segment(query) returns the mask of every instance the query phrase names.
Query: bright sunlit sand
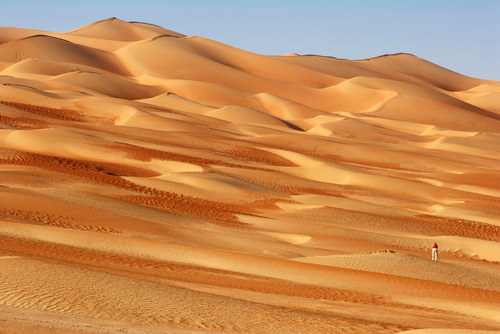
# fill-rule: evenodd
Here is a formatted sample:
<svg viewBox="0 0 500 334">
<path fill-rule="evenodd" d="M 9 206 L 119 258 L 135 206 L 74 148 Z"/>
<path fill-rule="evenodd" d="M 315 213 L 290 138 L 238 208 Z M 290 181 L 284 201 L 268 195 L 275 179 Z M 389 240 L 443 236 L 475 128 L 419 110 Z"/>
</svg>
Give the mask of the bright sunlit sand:
<svg viewBox="0 0 500 334">
<path fill-rule="evenodd" d="M 251 53 L 205 38 L 185 35 L 145 23 L 129 23 L 112 17 L 66 33 L 0 27 L 0 333 L 454 333 L 490 333 L 500 328 L 500 83 L 463 76 L 407 53 L 354 61 L 318 56 L 267 56 Z M 439 245 L 439 261 L 431 261 L 431 245 Z"/>
</svg>

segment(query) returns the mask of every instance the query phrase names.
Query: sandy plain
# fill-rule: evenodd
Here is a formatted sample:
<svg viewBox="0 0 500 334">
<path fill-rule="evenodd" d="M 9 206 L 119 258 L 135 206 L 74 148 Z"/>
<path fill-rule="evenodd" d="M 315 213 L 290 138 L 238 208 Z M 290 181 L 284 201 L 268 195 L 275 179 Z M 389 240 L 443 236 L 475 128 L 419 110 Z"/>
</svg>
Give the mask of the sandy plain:
<svg viewBox="0 0 500 334">
<path fill-rule="evenodd" d="M 113 17 L 64 34 L 7 27 L 0 29 L 0 333 L 470 333 L 490 333 L 500 331 L 500 83 L 467 77 L 405 53 L 355 61 L 310 55 L 262 56 L 197 36 L 186 36 L 151 24 L 122 21 Z M 430 247 L 436 241 L 440 247 L 440 262 L 430 260 Z"/>
</svg>

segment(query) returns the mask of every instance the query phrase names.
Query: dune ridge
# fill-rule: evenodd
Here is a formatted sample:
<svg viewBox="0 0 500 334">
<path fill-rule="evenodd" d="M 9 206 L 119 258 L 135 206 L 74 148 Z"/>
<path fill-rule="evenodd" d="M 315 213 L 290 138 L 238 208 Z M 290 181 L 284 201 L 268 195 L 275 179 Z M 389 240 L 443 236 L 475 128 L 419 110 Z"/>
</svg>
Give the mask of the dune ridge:
<svg viewBox="0 0 500 334">
<path fill-rule="evenodd" d="M 245 51 L 203 37 L 188 36 L 152 24 L 109 18 L 65 33 L 6 27 L 0 30 L 0 333 L 435 333 L 491 333 L 500 330 L 500 219 L 500 82 L 469 78 L 409 54 L 393 54 L 358 61 L 313 55 L 267 56 Z M 430 260 L 430 248 L 435 241 L 440 245 L 440 263 Z"/>
</svg>

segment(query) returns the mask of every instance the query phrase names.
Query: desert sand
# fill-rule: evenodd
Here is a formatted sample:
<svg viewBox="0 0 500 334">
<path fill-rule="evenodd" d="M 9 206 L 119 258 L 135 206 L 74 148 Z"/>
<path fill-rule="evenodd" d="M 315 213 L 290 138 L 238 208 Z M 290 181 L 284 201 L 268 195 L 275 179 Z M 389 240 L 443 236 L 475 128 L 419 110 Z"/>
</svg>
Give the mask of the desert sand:
<svg viewBox="0 0 500 334">
<path fill-rule="evenodd" d="M 64 34 L 8 27 L 0 28 L 0 333 L 455 333 L 493 333 L 500 328 L 500 82 L 469 78 L 408 54 L 393 54 L 365 60 L 347 60 L 311 55 L 262 56 L 198 36 L 188 36 L 154 25 L 110 18 Z M 431 261 L 431 245 L 438 242 L 440 262 Z"/>
</svg>

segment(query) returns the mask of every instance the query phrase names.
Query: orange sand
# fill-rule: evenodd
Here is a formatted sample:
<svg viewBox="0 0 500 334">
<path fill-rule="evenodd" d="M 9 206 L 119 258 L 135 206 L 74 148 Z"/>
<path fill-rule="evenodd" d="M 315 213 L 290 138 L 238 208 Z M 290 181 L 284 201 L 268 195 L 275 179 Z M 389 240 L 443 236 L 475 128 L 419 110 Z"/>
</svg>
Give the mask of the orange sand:
<svg viewBox="0 0 500 334">
<path fill-rule="evenodd" d="M 480 80 L 460 75 L 406 53 L 356 61 L 314 56 L 261 56 L 200 37 L 182 35 L 150 24 L 126 22 L 112 18 L 64 34 L 13 28 L 0 29 L 0 333 L 487 333 L 500 330 L 500 82 Z M 436 241 L 440 247 L 440 263 L 430 261 L 430 246 Z"/>
</svg>

